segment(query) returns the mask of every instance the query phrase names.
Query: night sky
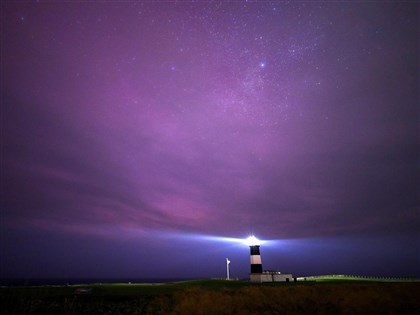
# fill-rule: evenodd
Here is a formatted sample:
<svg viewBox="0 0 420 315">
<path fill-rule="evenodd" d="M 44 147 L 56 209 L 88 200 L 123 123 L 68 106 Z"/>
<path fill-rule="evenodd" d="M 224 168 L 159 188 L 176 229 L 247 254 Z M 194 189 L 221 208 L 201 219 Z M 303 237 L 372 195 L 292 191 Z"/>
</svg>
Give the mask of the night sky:
<svg viewBox="0 0 420 315">
<path fill-rule="evenodd" d="M 268 241 L 261 245 L 262 267 L 300 275 L 339 274 L 382 276 L 420 276 L 419 190 L 419 3 L 415 2 L 230 2 L 44 2 L 2 1 L 1 58 L 1 278 L 186 278 L 225 277 L 225 257 L 231 260 L 231 276 L 244 278 L 249 274 L 249 248 L 228 238 L 245 238 L 251 234 Z"/>
</svg>

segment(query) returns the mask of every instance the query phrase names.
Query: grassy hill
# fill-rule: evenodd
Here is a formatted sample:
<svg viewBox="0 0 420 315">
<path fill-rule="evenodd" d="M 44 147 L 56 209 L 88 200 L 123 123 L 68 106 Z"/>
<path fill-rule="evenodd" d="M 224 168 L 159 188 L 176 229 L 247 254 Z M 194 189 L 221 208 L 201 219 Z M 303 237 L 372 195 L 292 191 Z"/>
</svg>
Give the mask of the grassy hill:
<svg viewBox="0 0 420 315">
<path fill-rule="evenodd" d="M 299 282 L 254 284 L 247 281 L 200 280 L 155 284 L 129 284 L 125 283 L 105 284 L 92 284 L 68 286 L 18 287 L 0 287 L 0 314 L 400 314 L 420 314 L 420 304 L 418 297 L 420 293 L 420 281 L 384 281 L 367 281 L 358 277 L 323 276 L 313 277 L 301 278 Z"/>
<path fill-rule="evenodd" d="M 420 282 L 420 279 L 414 278 L 401 278 L 369 277 L 365 276 L 343 275 L 319 275 L 321 276 L 316 276 L 302 277 L 298 278 L 298 281 L 305 281 L 328 282 L 334 282 L 338 281 L 353 282 Z"/>
</svg>

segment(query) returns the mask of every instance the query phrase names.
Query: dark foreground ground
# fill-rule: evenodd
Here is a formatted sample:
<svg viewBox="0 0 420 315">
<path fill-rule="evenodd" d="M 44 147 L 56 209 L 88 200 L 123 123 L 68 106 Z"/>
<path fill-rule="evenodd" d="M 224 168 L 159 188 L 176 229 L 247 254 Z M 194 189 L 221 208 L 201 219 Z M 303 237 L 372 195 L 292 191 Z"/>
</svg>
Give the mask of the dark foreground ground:
<svg viewBox="0 0 420 315">
<path fill-rule="evenodd" d="M 254 284 L 243 281 L 202 280 L 159 284 L 104 284 L 69 286 L 19 287 L 1 287 L 0 292 L 0 314 L 171 314 L 305 314 L 420 314 L 420 282 L 359 282 L 351 281 L 329 282 L 316 282 L 312 281 L 292 283 Z"/>
</svg>

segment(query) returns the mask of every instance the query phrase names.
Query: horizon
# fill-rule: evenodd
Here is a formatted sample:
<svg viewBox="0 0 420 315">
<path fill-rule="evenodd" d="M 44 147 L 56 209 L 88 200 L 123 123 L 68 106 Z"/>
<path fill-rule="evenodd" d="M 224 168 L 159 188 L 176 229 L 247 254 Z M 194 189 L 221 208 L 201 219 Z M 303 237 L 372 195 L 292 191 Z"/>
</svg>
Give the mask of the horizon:
<svg viewBox="0 0 420 315">
<path fill-rule="evenodd" d="M 246 278 L 250 271 L 249 248 L 237 241 L 255 234 L 261 241 L 262 267 L 296 275 L 345 274 L 390 277 L 420 277 L 420 224 L 418 194 L 420 189 L 418 120 L 419 116 L 419 3 L 243 2 L 103 2 L 1 2 L 1 163 L 0 278 L 155 278 L 198 278 L 223 277 L 226 271 L 225 258 L 230 258 L 230 277 Z"/>
<path fill-rule="evenodd" d="M 128 285 L 157 284 L 190 282 L 207 280 L 224 281 L 239 281 L 252 283 L 249 279 L 249 277 L 241 278 L 211 277 L 213 278 L 68 278 L 12 278 L 0 279 L 0 287 L 25 286 L 30 286 L 34 287 L 39 286 L 69 286 L 92 285 L 104 285 L 121 284 Z M 292 277 L 298 282 L 315 281 L 355 281 L 404 282 L 420 282 L 420 278 L 416 277 L 385 277 L 346 275 L 307 275 L 305 276 Z"/>
</svg>

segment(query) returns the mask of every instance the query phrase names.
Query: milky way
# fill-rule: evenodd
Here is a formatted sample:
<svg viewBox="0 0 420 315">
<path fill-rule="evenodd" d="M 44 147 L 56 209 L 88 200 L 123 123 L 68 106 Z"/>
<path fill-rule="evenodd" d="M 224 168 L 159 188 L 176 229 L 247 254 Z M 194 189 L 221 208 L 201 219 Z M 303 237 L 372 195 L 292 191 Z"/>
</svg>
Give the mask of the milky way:
<svg viewBox="0 0 420 315">
<path fill-rule="evenodd" d="M 84 272 L 70 268 L 64 247 L 74 251 L 73 261 L 89 256 L 85 274 L 122 276 L 128 274 L 143 278 L 157 271 L 140 269 L 121 261 L 104 262 L 103 257 L 113 253 L 147 265 L 164 257 L 180 264 L 169 272 L 182 276 L 218 275 L 219 270 L 207 258 L 208 249 L 196 245 L 188 257 L 203 262 L 201 270 L 184 270 L 180 253 L 166 244 L 170 238 L 176 248 L 188 248 L 187 241 L 164 235 L 215 235 L 238 238 L 253 233 L 269 239 L 293 240 L 295 251 L 287 261 L 280 247 L 271 250 L 272 264 L 285 265 L 292 272 L 370 272 L 378 262 L 388 261 L 380 272 L 390 274 L 401 268 L 420 276 L 418 191 L 419 187 L 418 116 L 419 58 L 418 3 L 250 2 L 148 3 L 144 2 L 2 3 L 2 243 L 2 250 L 9 258 L 2 262 L 5 276 L 81 276 Z M 320 260 L 316 268 L 302 263 L 300 255 L 321 249 L 314 240 L 326 240 L 322 251 L 326 256 L 336 254 L 337 260 L 326 265 Z M 349 261 L 370 255 L 373 259 L 367 269 Z M 245 260 L 237 272 L 245 274 L 248 266 L 244 249 Z M 92 271 L 99 260 L 105 266 L 96 273 Z M 350 250 L 337 254 L 338 242 Z M 227 253 L 221 249 L 216 252 L 222 262 Z M 162 261 L 155 268 L 168 270 Z M 140 253 L 137 248 L 147 248 L 148 254 Z M 71 239 L 84 246 L 81 250 Z M 34 267 L 24 268 L 30 261 Z"/>
</svg>

